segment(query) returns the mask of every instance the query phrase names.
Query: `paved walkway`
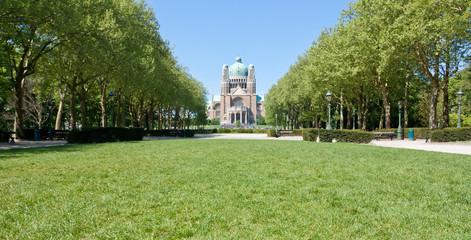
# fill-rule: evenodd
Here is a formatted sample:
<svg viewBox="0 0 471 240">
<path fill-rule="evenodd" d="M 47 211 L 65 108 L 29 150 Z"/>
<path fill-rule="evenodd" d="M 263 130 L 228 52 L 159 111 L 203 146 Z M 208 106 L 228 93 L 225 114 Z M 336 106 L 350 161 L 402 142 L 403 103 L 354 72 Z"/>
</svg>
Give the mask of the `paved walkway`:
<svg viewBox="0 0 471 240">
<path fill-rule="evenodd" d="M 10 149 L 19 148 L 24 148 L 43 147 L 66 145 L 67 141 L 33 141 L 19 140 L 15 140 L 15 143 L 0 143 L 0 150 Z"/>
<path fill-rule="evenodd" d="M 380 140 L 379 141 L 373 140 L 370 145 L 385 147 L 402 148 L 420 150 L 440 152 L 462 154 L 471 155 L 471 143 L 463 143 L 449 142 L 445 143 L 437 142 L 427 142 L 423 139 L 418 139 L 414 141 L 404 140 L 396 140 L 390 141 L 392 140 Z"/>
<path fill-rule="evenodd" d="M 441 152 L 461 154 L 471 155 L 471 143 L 444 143 L 426 142 L 420 139 L 415 141 L 403 140 L 392 140 L 386 140 L 388 139 L 379 141 L 373 140 L 369 145 L 384 147 L 402 148 L 420 150 Z M 268 137 L 264 134 L 196 134 L 194 139 L 208 140 L 211 139 L 230 139 L 253 140 L 285 140 L 302 141 L 302 136 L 285 136 L 277 138 L 272 137 Z M 18 140 L 14 143 L 0 143 L 0 150 L 19 148 L 46 147 L 63 145 L 67 143 L 66 141 L 24 141 Z M 144 137 L 144 140 L 168 140 L 183 139 L 178 137 Z"/>
</svg>

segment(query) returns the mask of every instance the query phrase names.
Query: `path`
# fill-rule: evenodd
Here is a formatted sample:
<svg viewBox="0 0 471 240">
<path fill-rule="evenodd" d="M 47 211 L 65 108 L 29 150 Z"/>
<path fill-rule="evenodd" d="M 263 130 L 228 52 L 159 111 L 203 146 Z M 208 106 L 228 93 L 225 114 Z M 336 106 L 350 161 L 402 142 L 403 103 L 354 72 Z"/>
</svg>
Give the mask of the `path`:
<svg viewBox="0 0 471 240">
<path fill-rule="evenodd" d="M 372 145 L 384 147 L 402 148 L 420 150 L 440 152 L 462 154 L 471 155 L 471 143 L 464 143 L 448 142 L 444 143 L 440 142 L 427 142 L 423 139 L 418 139 L 414 141 L 404 140 L 382 140 L 378 141 L 374 140 L 369 144 Z"/>
<path fill-rule="evenodd" d="M 369 145 L 384 147 L 401 148 L 420 150 L 440 152 L 462 154 L 471 155 L 471 143 L 444 143 L 426 142 L 420 139 L 415 141 L 403 140 L 381 140 L 379 141 L 373 140 Z M 229 139 L 252 140 L 285 140 L 302 141 L 302 136 L 285 136 L 278 138 L 268 137 L 264 134 L 196 134 L 194 139 L 206 140 L 215 139 Z M 67 141 L 25 141 L 17 140 L 14 144 L 6 143 L 0 143 L 0 150 L 19 148 L 43 147 L 65 145 Z M 184 139 L 178 137 L 144 137 L 144 140 L 159 140 Z"/>
</svg>

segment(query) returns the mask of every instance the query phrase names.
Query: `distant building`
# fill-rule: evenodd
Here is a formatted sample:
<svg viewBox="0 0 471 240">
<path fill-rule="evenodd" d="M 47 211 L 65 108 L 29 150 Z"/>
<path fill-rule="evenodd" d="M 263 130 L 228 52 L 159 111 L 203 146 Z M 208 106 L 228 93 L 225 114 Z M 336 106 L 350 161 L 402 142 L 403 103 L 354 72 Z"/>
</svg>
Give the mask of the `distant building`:
<svg viewBox="0 0 471 240">
<path fill-rule="evenodd" d="M 214 119 L 219 118 L 222 126 L 230 128 L 239 121 L 247 128 L 253 127 L 256 122 L 257 116 L 265 116 L 264 101 L 264 95 L 256 95 L 256 83 L 254 65 L 250 63 L 249 67 L 243 64 L 241 58 L 237 56 L 236 62 L 229 67 L 225 63 L 222 68 L 221 89 L 221 95 L 213 95 L 208 107 L 208 115 L 209 119 Z"/>
</svg>

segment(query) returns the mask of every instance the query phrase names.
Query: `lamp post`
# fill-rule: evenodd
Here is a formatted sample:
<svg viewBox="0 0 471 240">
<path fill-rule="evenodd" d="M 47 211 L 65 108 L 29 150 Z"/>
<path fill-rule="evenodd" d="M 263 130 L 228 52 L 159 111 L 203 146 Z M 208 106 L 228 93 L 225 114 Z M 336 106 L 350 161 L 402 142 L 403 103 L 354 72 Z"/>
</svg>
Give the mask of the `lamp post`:
<svg viewBox="0 0 471 240">
<path fill-rule="evenodd" d="M 275 115 L 276 124 L 275 133 L 275 137 L 278 137 L 277 130 L 277 112 Z"/>
<path fill-rule="evenodd" d="M 330 130 L 332 129 L 331 122 L 331 97 L 332 95 L 330 91 L 328 91 L 326 95 L 329 105 L 328 103 L 328 122 L 327 129 Z"/>
<path fill-rule="evenodd" d="M 401 101 L 398 102 L 399 112 L 399 122 L 397 132 L 397 138 L 398 140 L 402 140 L 402 135 L 401 120 L 401 111 L 402 105 Z"/>
<path fill-rule="evenodd" d="M 457 94 L 458 96 L 458 108 L 459 106 L 458 115 L 458 121 L 457 128 L 461 128 L 461 104 L 463 93 L 460 88 Z"/>
<path fill-rule="evenodd" d="M 355 117 L 356 111 L 354 108 L 353 113 L 353 126 L 352 130 L 355 130 Z"/>
<path fill-rule="evenodd" d="M 114 106 L 113 101 L 115 95 L 111 90 L 110 93 L 108 95 L 110 99 L 111 106 L 110 119 L 111 123 L 111 127 L 114 127 L 113 114 L 113 110 Z"/>
</svg>

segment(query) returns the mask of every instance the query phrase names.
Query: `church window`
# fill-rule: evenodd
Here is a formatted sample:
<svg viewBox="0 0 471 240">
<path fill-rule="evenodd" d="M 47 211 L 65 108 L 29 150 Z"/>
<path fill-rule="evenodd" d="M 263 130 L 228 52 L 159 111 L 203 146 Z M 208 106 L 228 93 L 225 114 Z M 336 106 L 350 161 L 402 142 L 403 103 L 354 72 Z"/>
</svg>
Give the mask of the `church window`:
<svg viewBox="0 0 471 240">
<path fill-rule="evenodd" d="M 241 98 L 237 98 L 233 100 L 233 106 L 239 107 L 243 107 L 244 105 Z"/>
</svg>

